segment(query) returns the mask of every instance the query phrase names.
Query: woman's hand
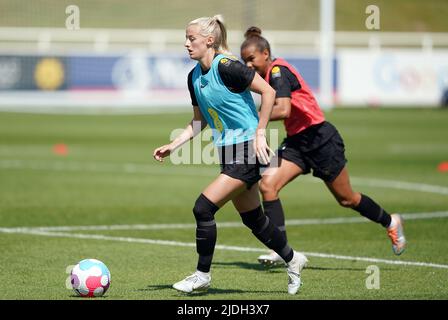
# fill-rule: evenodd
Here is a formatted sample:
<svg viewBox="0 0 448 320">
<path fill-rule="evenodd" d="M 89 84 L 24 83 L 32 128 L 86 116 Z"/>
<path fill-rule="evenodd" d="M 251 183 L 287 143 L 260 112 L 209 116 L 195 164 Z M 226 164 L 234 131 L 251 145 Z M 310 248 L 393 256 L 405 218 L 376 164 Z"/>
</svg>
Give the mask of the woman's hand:
<svg viewBox="0 0 448 320">
<path fill-rule="evenodd" d="M 261 164 L 265 165 L 269 164 L 270 161 L 270 157 L 269 152 L 274 153 L 270 148 L 267 143 L 265 134 L 264 129 L 262 132 L 258 131 L 255 137 L 254 142 L 254 149 L 256 153 L 258 159 Z"/>
<path fill-rule="evenodd" d="M 163 162 L 163 158 L 164 158 L 170 155 L 173 150 L 173 148 L 170 143 L 166 145 L 162 146 L 154 150 L 153 155 L 154 159 L 160 162 Z"/>
<path fill-rule="evenodd" d="M 207 124 L 203 117 L 201 112 L 198 106 L 194 106 L 194 114 L 193 118 L 184 130 L 169 144 L 160 147 L 154 150 L 153 155 L 154 159 L 162 163 L 164 158 L 168 156 L 175 150 L 180 147 L 201 132 L 205 128 Z"/>
</svg>

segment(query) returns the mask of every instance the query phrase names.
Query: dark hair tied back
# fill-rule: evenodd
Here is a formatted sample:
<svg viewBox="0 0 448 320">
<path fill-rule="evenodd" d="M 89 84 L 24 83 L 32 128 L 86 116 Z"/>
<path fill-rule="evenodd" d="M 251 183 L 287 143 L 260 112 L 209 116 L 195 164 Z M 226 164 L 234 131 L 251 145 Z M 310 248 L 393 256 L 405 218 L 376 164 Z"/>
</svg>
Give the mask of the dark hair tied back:
<svg viewBox="0 0 448 320">
<path fill-rule="evenodd" d="M 244 35 L 245 39 L 241 46 L 241 51 L 245 49 L 245 48 L 253 45 L 256 46 L 256 47 L 259 52 L 263 52 L 266 49 L 271 57 L 271 51 L 269 42 L 262 36 L 261 37 L 262 32 L 260 28 L 253 26 L 249 28 L 248 28 Z"/>
<path fill-rule="evenodd" d="M 244 35 L 245 39 L 248 39 L 252 37 L 261 37 L 262 32 L 260 28 L 253 26 L 247 29 Z"/>
</svg>

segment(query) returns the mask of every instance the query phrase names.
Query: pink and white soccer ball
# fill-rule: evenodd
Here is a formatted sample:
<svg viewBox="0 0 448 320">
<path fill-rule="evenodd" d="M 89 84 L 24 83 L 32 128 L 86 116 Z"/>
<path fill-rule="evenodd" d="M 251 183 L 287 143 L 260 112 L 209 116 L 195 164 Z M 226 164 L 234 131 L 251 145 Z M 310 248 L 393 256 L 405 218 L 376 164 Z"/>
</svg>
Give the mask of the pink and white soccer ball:
<svg viewBox="0 0 448 320">
<path fill-rule="evenodd" d="M 110 285 L 111 277 L 109 270 L 103 262 L 95 259 L 86 259 L 79 262 L 71 271 L 71 282 L 73 290 L 80 296 L 85 297 L 98 297 L 103 295 L 108 289 Z"/>
</svg>

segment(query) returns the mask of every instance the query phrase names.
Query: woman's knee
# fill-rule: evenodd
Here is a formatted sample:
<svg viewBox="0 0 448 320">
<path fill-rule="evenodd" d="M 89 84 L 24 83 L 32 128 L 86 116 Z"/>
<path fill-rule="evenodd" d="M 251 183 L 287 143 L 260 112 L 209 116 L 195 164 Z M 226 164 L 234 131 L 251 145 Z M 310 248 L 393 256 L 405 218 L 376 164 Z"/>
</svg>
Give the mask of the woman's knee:
<svg viewBox="0 0 448 320">
<path fill-rule="evenodd" d="M 338 202 L 342 207 L 349 208 L 353 208 L 357 207 L 360 201 L 360 194 L 358 193 L 354 193 L 348 196 L 340 197 L 337 198 Z"/>
<path fill-rule="evenodd" d="M 260 190 L 260 191 L 265 198 L 265 196 L 272 197 L 272 196 L 277 197 L 278 195 L 279 189 L 273 181 L 269 179 L 263 178 L 261 181 L 259 186 Z"/>
</svg>

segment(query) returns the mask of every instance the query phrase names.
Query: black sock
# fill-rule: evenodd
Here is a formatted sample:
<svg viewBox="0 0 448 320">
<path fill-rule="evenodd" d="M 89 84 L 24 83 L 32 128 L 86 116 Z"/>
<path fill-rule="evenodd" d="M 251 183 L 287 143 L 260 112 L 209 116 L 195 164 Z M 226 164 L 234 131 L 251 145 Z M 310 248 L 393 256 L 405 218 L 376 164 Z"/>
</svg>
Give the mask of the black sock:
<svg viewBox="0 0 448 320">
<path fill-rule="evenodd" d="M 196 250 L 199 255 L 197 267 L 197 270 L 204 272 L 209 272 L 211 265 L 215 246 L 217 237 L 217 230 L 214 215 L 219 209 L 217 206 L 202 194 L 198 198 L 193 209 L 197 225 L 196 230 Z"/>
<path fill-rule="evenodd" d="M 388 213 L 369 197 L 365 195 L 361 194 L 361 198 L 360 202 L 357 207 L 353 208 L 354 210 L 359 212 L 363 216 L 377 223 L 381 223 L 384 227 L 388 227 L 391 222 L 391 217 Z"/>
<path fill-rule="evenodd" d="M 263 212 L 263 211 L 260 205 L 259 207 L 253 210 L 244 213 L 240 213 L 243 223 L 252 230 L 252 233 L 265 245 L 269 248 L 273 250 L 282 257 L 285 262 L 291 261 L 293 256 L 293 250 L 289 246 L 284 236 L 280 230 L 270 220 Z"/>
<path fill-rule="evenodd" d="M 265 213 L 269 218 L 279 229 L 283 234 L 287 242 L 287 236 L 285 224 L 285 218 L 284 213 L 280 199 L 275 199 L 277 200 L 267 201 L 263 201 L 263 208 Z"/>
<path fill-rule="evenodd" d="M 199 255 L 198 259 L 197 270 L 207 273 L 210 269 L 212 262 L 214 250 L 216 244 L 217 234 L 217 230 L 215 222 L 213 220 L 213 225 L 203 226 L 197 226 L 196 231 L 196 244 L 197 252 Z"/>
</svg>

